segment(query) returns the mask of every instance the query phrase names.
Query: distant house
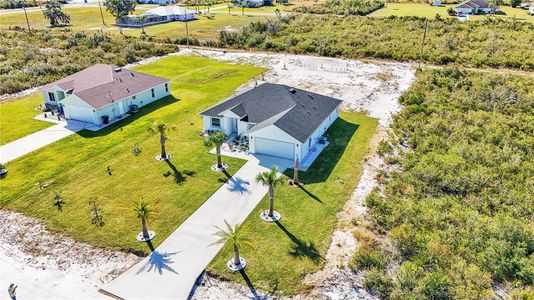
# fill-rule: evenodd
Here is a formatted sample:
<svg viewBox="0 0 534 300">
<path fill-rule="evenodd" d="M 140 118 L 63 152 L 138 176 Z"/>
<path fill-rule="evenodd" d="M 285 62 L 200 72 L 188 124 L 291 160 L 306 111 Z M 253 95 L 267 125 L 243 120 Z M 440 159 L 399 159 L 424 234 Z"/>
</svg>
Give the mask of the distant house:
<svg viewBox="0 0 534 300">
<path fill-rule="evenodd" d="M 174 21 L 187 21 L 196 19 L 196 15 L 195 11 L 186 9 L 182 7 L 169 5 L 171 6 L 161 6 L 151 9 L 144 13 L 137 15 L 129 15 L 118 19 L 117 21 L 120 26 L 129 27 L 139 27 L 146 26 Z"/>
<path fill-rule="evenodd" d="M 144 4 L 159 4 L 159 5 L 174 4 L 178 2 L 175 0 L 138 0 L 139 3 Z"/>
<path fill-rule="evenodd" d="M 431 5 L 434 6 L 442 6 L 442 4 L 440 0 L 436 0 L 434 1 L 433 1 Z"/>
<path fill-rule="evenodd" d="M 272 1 L 270 0 L 238 0 L 234 2 L 236 5 L 245 7 L 256 8 L 261 7 L 267 5 L 272 5 Z"/>
<path fill-rule="evenodd" d="M 45 86 L 41 89 L 46 105 L 60 109 L 67 120 L 74 120 L 97 125 L 104 124 L 124 116 L 130 111 L 160 99 L 170 94 L 170 81 L 167 79 L 135 71 L 119 68 L 113 65 L 97 64 Z"/>
<path fill-rule="evenodd" d="M 461 3 L 455 6 L 455 10 L 457 14 L 463 15 L 484 14 L 488 14 L 493 12 L 494 8 L 490 6 L 489 2 L 486 0 L 469 0 Z"/>
<path fill-rule="evenodd" d="M 229 135 L 235 135 L 248 138 L 250 153 L 261 154 L 293 160 L 299 158 L 302 162 L 312 152 L 317 143 L 320 143 L 325 132 L 338 117 L 341 100 L 278 84 L 265 83 L 260 86 L 215 105 L 200 113 L 203 118 L 204 130 L 209 131 L 222 131 Z"/>
</svg>

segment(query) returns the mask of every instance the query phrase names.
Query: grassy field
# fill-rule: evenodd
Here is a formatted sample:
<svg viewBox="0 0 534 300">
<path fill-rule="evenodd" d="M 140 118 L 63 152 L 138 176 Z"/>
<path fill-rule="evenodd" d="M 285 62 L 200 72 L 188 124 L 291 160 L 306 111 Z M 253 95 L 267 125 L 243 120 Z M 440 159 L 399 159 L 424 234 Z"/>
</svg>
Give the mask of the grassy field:
<svg viewBox="0 0 534 300">
<path fill-rule="evenodd" d="M 53 125 L 52 123 L 36 120 L 34 118 L 39 112 L 34 108 L 43 103 L 43 99 L 41 93 L 37 93 L 32 95 L 11 101 L 0 103 L 0 146 L 35 132 Z"/>
<path fill-rule="evenodd" d="M 231 15 L 220 13 L 215 13 L 210 15 L 206 14 L 198 15 L 198 19 L 188 23 L 190 36 L 199 39 L 210 39 L 216 37 L 221 29 L 237 29 L 255 20 L 261 19 L 265 20 L 265 16 L 259 16 L 247 15 L 243 16 L 235 14 Z M 63 10 L 71 16 L 71 26 L 55 28 L 52 30 L 62 30 L 69 29 L 73 31 L 88 31 L 101 30 L 108 32 L 119 34 L 119 28 L 113 25 L 115 22 L 114 17 L 103 9 L 104 20 L 106 24 L 103 26 L 99 8 L 97 7 L 85 7 L 81 8 L 67 8 Z M 163 38 L 169 37 L 174 38 L 187 36 L 186 35 L 184 22 L 171 22 L 169 23 L 159 24 L 146 27 L 145 31 L 148 35 Z M 20 13 L 14 14 L 6 14 L 0 15 L 0 28 L 7 28 L 17 26 L 22 27 L 26 26 L 24 14 Z M 47 29 L 49 24 L 40 11 L 28 12 L 30 26 L 35 29 Z M 135 28 L 127 28 L 123 30 L 125 35 L 138 36 L 141 34 L 141 29 Z M 141 13 L 151 7 L 141 6 L 135 13 Z"/>
<path fill-rule="evenodd" d="M 133 205 L 142 196 L 151 203 L 158 215 L 149 221 L 149 227 L 158 233 L 153 244 L 157 245 L 166 237 L 221 186 L 221 174 L 212 172 L 209 167 L 217 159 L 209 153 L 198 133 L 202 127 L 202 121 L 196 113 L 232 94 L 237 86 L 264 72 L 264 68 L 218 62 L 200 57 L 169 57 L 148 65 L 140 66 L 137 70 L 172 79 L 172 95 L 144 107 L 136 114 L 98 132 L 83 131 L 7 164 L 9 175 L 0 181 L 0 207 L 15 210 L 44 221 L 49 229 L 68 234 L 78 240 L 101 246 L 142 251 L 149 251 L 146 244 L 139 243 L 134 239 L 140 228 L 140 221 L 134 216 Z M 148 134 L 146 130 L 155 120 L 176 125 L 178 130 L 169 136 L 168 152 L 174 155 L 169 164 L 154 160 L 159 151 L 159 137 Z M 92 225 L 89 202 L 94 197 L 103 212 L 105 225 L 100 228 Z M 53 205 L 53 198 L 56 191 L 61 193 L 66 203 L 61 213 Z M 232 174 L 245 162 L 235 159 L 227 159 Z M 131 151 L 135 142 L 143 150 L 140 156 L 134 156 Z M 37 182 L 50 184 L 47 188 L 40 188 Z M 112 176 L 107 173 L 108 165 L 112 171 Z"/>
<path fill-rule="evenodd" d="M 387 3 L 385 7 L 370 14 L 369 16 L 375 17 L 402 16 L 411 16 L 424 17 L 433 19 L 438 14 L 444 18 L 454 18 L 448 15 L 447 10 L 450 7 L 454 7 L 454 5 L 447 5 L 439 7 L 435 7 L 427 4 L 419 3 Z M 527 10 L 505 6 L 501 6 L 501 10 L 506 14 L 502 15 L 495 15 L 491 16 L 485 15 L 476 15 L 468 17 L 471 20 L 479 20 L 487 18 L 497 18 L 512 19 L 515 15 L 516 20 L 534 23 L 534 16 L 529 16 Z"/>
<path fill-rule="evenodd" d="M 265 197 L 244 223 L 244 230 L 253 241 L 254 247 L 242 249 L 241 254 L 247 261 L 246 272 L 232 273 L 228 271 L 225 264 L 232 254 L 231 246 L 227 244 L 211 263 L 209 271 L 221 277 L 246 283 L 250 286 L 270 292 L 289 294 L 295 294 L 305 291 L 307 287 L 302 282 L 303 276 L 322 267 L 331 236 L 336 224 L 336 214 L 350 196 L 360 177 L 362 170 L 360 162 L 368 150 L 368 145 L 377 125 L 377 120 L 357 113 L 342 113 L 340 118 L 332 126 L 327 133 L 331 143 L 318 158 L 309 170 L 300 177 L 305 184 L 303 188 L 291 188 L 284 184 L 275 190 L 275 209 L 283 215 L 279 223 L 266 223 L 259 218 L 259 213 L 268 207 L 268 199 Z M 286 175 L 292 176 L 292 170 L 287 170 Z"/>
</svg>

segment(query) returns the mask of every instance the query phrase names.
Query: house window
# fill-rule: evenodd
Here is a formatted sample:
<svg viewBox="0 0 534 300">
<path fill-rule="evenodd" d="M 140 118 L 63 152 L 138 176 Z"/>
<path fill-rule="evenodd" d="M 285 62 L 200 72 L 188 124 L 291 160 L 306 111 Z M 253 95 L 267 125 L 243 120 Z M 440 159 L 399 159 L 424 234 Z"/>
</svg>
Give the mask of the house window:
<svg viewBox="0 0 534 300">
<path fill-rule="evenodd" d="M 151 90 L 152 97 L 154 98 L 155 96 L 155 91 L 153 87 Z"/>
<path fill-rule="evenodd" d="M 168 83 L 165 83 L 165 91 L 168 92 L 169 92 L 169 90 Z"/>
<path fill-rule="evenodd" d="M 48 92 L 49 100 L 53 102 L 54 102 L 56 101 L 55 96 L 56 95 L 52 92 Z"/>
<path fill-rule="evenodd" d="M 218 118 L 211 118 L 211 126 L 214 127 L 220 128 L 220 119 Z"/>
</svg>

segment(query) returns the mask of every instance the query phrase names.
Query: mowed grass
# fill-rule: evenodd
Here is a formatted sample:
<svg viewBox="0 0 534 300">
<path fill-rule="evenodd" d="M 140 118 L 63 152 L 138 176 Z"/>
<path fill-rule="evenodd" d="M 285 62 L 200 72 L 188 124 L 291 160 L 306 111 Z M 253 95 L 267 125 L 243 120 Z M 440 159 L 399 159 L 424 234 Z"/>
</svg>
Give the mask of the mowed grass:
<svg viewBox="0 0 534 300">
<path fill-rule="evenodd" d="M 10 142 L 30 134 L 54 125 L 53 123 L 36 120 L 33 118 L 42 111 L 34 109 L 39 105 L 44 103 L 41 93 L 36 93 L 29 96 L 0 103 L 0 145 L 6 144 Z"/>
<path fill-rule="evenodd" d="M 437 15 L 439 15 L 443 18 L 454 18 L 456 17 L 448 15 L 447 9 L 450 7 L 454 7 L 456 5 L 446 5 L 439 7 L 432 6 L 428 4 L 420 3 L 387 3 L 385 7 L 370 14 L 371 17 L 406 16 L 411 16 L 424 17 L 432 19 Z M 482 20 L 488 18 L 501 18 L 511 20 L 515 17 L 516 21 L 524 21 L 534 23 L 534 17 L 528 15 L 528 10 L 517 8 L 513 8 L 509 6 L 501 6 L 500 9 L 506 14 L 486 15 L 473 15 L 469 16 L 469 20 Z"/>
<path fill-rule="evenodd" d="M 241 249 L 241 254 L 248 262 L 244 273 L 230 273 L 225 264 L 232 255 L 231 245 L 227 243 L 209 266 L 209 271 L 217 276 L 251 285 L 255 288 L 270 292 L 293 295 L 306 291 L 307 287 L 302 281 L 304 275 L 322 268 L 325 255 L 331 240 L 331 236 L 337 221 L 336 214 L 348 199 L 356 186 L 362 171 L 361 161 L 368 150 L 368 146 L 377 125 L 377 120 L 358 113 L 342 113 L 340 118 L 328 130 L 330 144 L 321 154 L 309 170 L 299 176 L 305 184 L 302 188 L 292 188 L 284 184 L 275 189 L 275 209 L 283 215 L 279 223 L 266 223 L 259 218 L 260 212 L 268 208 L 268 197 L 264 198 L 244 223 L 244 231 L 253 241 L 254 247 Z M 292 170 L 288 170 L 284 175 L 292 177 Z"/>
<path fill-rule="evenodd" d="M 9 175 L 0 181 L 0 207 L 18 211 L 44 221 L 49 229 L 67 234 L 79 241 L 89 242 L 95 245 L 120 249 L 131 249 L 145 252 L 149 250 L 146 244 L 137 242 L 134 237 L 140 230 L 140 223 L 133 211 L 133 206 L 142 196 L 158 214 L 149 220 L 149 227 L 157 233 L 153 246 L 159 244 L 221 186 L 223 174 L 211 171 L 210 166 L 216 162 L 216 157 L 210 154 L 198 134 L 202 127 L 202 122 L 197 112 L 231 95 L 239 85 L 262 73 L 265 69 L 253 66 L 223 63 L 200 57 L 181 57 L 173 56 L 135 69 L 140 71 L 172 79 L 172 96 L 162 99 L 144 107 L 136 114 L 98 132 L 84 131 L 50 145 L 7 164 Z M 173 156 L 170 164 L 156 161 L 155 156 L 160 152 L 159 137 L 147 133 L 147 128 L 156 120 L 177 126 L 177 130 L 170 134 L 167 149 Z M 102 228 L 92 225 L 89 201 L 94 198 L 102 210 L 105 224 Z M 53 206 L 53 198 L 56 191 L 61 193 L 66 204 L 61 212 Z M 231 174 L 240 168 L 245 161 L 227 158 Z M 136 142 L 142 150 L 141 156 L 133 156 L 132 149 Z M 37 182 L 50 184 L 47 188 L 39 188 Z M 107 173 L 108 165 L 112 171 L 112 176 Z"/>
<path fill-rule="evenodd" d="M 261 19 L 265 20 L 264 16 L 245 15 L 211 14 L 199 14 L 196 20 L 188 22 L 190 37 L 201 39 L 209 39 L 217 37 L 220 30 L 227 29 L 236 30 L 254 21 Z M 52 30 L 62 30 L 69 29 L 76 32 L 82 31 L 89 32 L 101 30 L 113 34 L 120 34 L 118 27 L 114 26 L 116 19 L 103 8 L 105 26 L 102 22 L 99 7 L 83 7 L 81 8 L 65 8 L 64 11 L 71 16 L 71 23 L 69 26 L 53 28 Z M 185 26 L 185 22 L 169 22 L 145 27 L 146 34 L 158 38 L 180 38 L 186 36 Z M 19 27 L 26 27 L 24 13 L 0 14 L 0 28 Z M 43 17 L 43 13 L 39 11 L 28 12 L 28 16 L 31 28 L 38 29 L 49 29 L 49 22 Z M 123 34 L 131 36 L 141 36 L 141 28 L 123 28 Z M 135 11 L 135 14 L 145 12 L 149 7 L 142 6 Z"/>
</svg>

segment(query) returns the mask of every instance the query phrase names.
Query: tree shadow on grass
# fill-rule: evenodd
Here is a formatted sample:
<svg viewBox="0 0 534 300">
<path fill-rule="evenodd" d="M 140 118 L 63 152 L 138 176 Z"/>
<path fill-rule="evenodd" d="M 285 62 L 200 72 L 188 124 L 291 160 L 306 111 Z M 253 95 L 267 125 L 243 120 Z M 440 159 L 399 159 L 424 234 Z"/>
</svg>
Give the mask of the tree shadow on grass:
<svg viewBox="0 0 534 300">
<path fill-rule="evenodd" d="M 348 144 L 359 127 L 359 125 L 352 123 L 340 118 L 338 118 L 329 128 L 326 133 L 330 144 L 324 149 L 306 172 L 300 172 L 300 178 L 303 182 L 311 184 L 312 183 L 324 182 L 328 178 L 343 155 Z M 283 173 L 291 179 L 293 175 L 293 169 L 288 169 Z"/>
<path fill-rule="evenodd" d="M 246 273 L 247 272 L 243 269 L 242 268 L 239 272 L 245 281 L 251 292 L 253 296 L 251 299 L 261 299 L 261 298 L 258 294 L 250 279 Z"/>
<path fill-rule="evenodd" d="M 319 197 L 318 197 L 314 194 L 309 191 L 301 184 L 299 184 L 298 187 L 303 191 L 311 198 L 316 201 L 320 203 L 323 203 Z"/>
<path fill-rule="evenodd" d="M 291 248 L 288 253 L 292 256 L 300 258 L 306 258 L 310 259 L 313 263 L 318 264 L 324 259 L 319 252 L 313 242 L 307 242 L 302 240 L 298 238 L 285 228 L 280 221 L 277 221 L 276 224 L 289 238 L 292 242 Z"/>
<path fill-rule="evenodd" d="M 192 177 L 197 174 L 196 173 L 196 172 L 191 170 L 187 170 L 179 171 L 170 160 L 165 160 L 165 161 L 170 168 L 171 168 L 172 172 L 168 171 L 162 175 L 166 177 L 172 176 L 174 181 L 178 184 L 182 184 L 186 181 L 187 177 Z"/>
<path fill-rule="evenodd" d="M 85 138 L 101 137 L 111 133 L 133 122 L 142 117 L 155 111 L 168 105 L 176 102 L 181 100 L 170 95 L 155 101 L 145 106 L 139 108 L 139 111 L 131 115 L 124 117 L 119 121 L 97 131 L 83 130 L 76 133 Z"/>
</svg>

